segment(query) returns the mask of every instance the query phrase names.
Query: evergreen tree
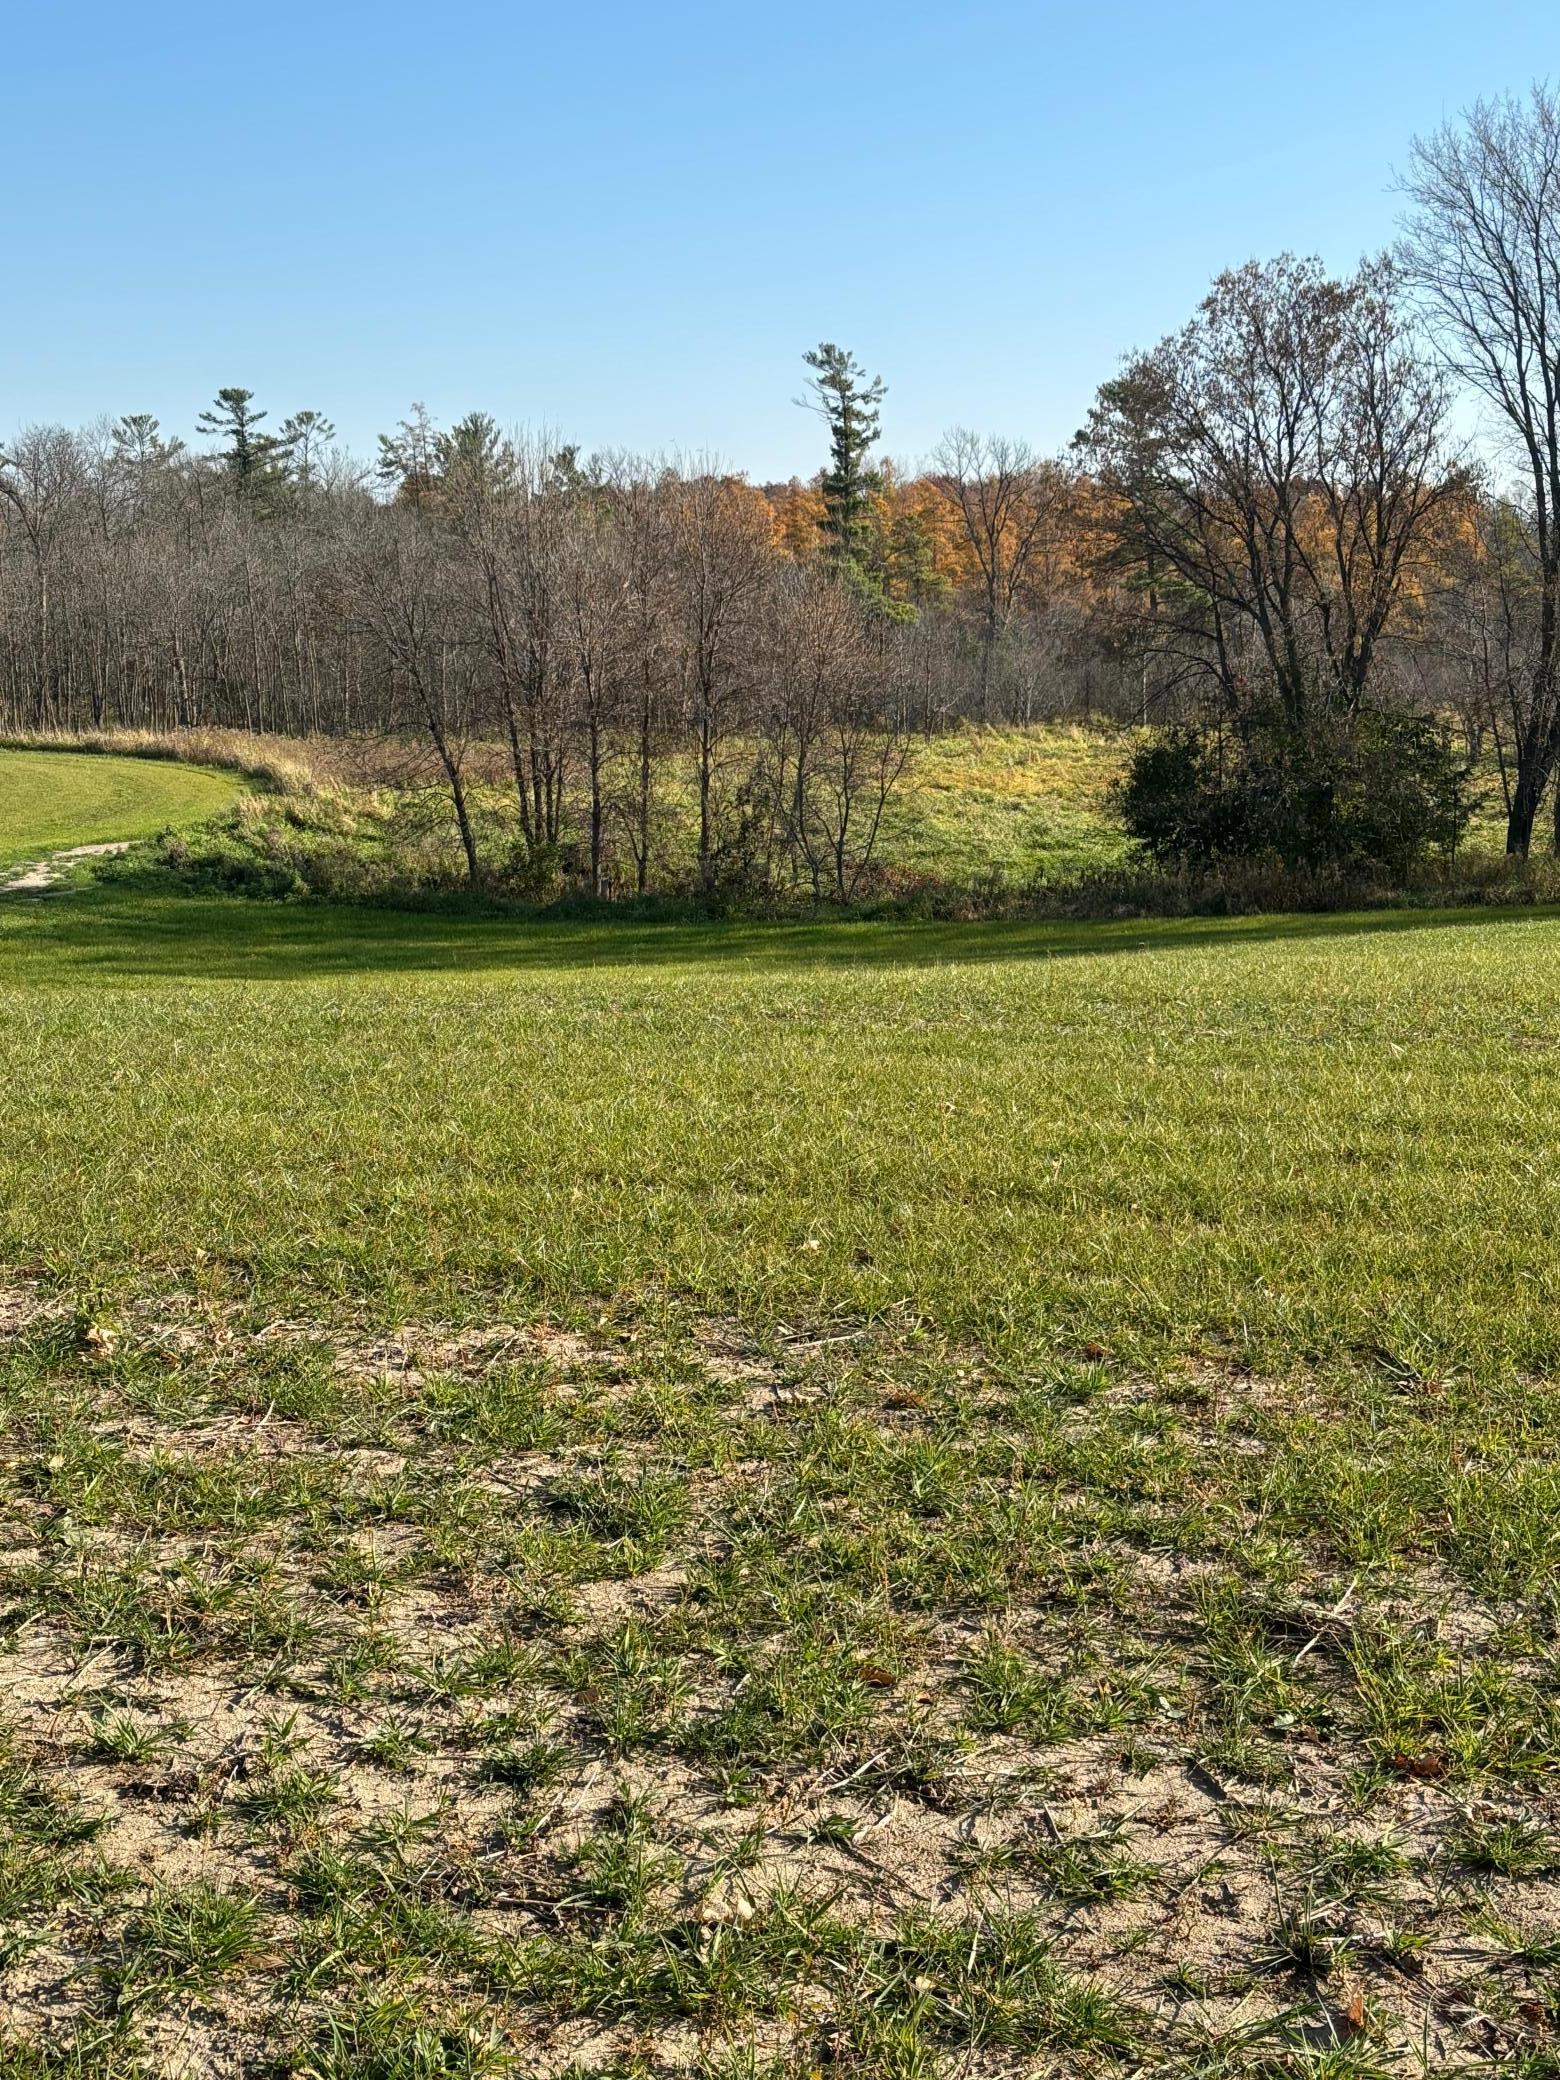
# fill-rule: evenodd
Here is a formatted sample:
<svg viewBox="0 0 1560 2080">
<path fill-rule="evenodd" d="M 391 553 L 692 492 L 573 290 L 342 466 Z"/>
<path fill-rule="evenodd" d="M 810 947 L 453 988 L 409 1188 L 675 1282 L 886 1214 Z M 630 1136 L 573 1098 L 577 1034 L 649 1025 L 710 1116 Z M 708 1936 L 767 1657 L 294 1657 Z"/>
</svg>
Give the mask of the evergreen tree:
<svg viewBox="0 0 1560 2080">
<path fill-rule="evenodd" d="M 819 524 L 829 554 L 845 565 L 859 567 L 877 477 L 870 467 L 870 453 L 880 431 L 880 406 L 887 389 L 881 377 L 867 379 L 864 370 L 847 350 L 827 341 L 803 357 L 813 374 L 807 385 L 810 395 L 799 401 L 823 417 L 830 437 L 830 463 L 819 482 L 824 509 Z"/>
<path fill-rule="evenodd" d="M 391 490 L 397 502 L 419 508 L 429 506 L 434 500 L 441 473 L 440 449 L 447 437 L 438 430 L 423 403 L 415 402 L 408 417 L 402 420 L 393 434 L 378 435 L 379 458 L 375 472 L 381 483 Z"/>
<path fill-rule="evenodd" d="M 212 408 L 202 413 L 196 423 L 200 432 L 217 436 L 223 443 L 222 460 L 240 495 L 250 497 L 279 480 L 286 452 L 282 439 L 260 430 L 267 413 L 253 409 L 253 392 L 231 385 L 220 390 Z"/>
<path fill-rule="evenodd" d="M 182 452 L 183 444 L 179 439 L 163 437 L 158 419 L 150 413 L 132 413 L 124 415 L 113 423 L 111 433 L 115 458 L 122 464 L 143 467 L 166 462 Z"/>
<path fill-rule="evenodd" d="M 936 539 L 924 513 L 906 506 L 893 515 L 887 530 L 884 552 L 885 584 L 892 599 L 912 609 L 929 602 L 945 600 L 952 588 L 948 579 L 937 569 Z"/>
<path fill-rule="evenodd" d="M 459 476 L 488 490 L 500 489 L 514 474 L 515 459 L 512 447 L 501 433 L 496 420 L 488 413 L 474 410 L 456 423 L 447 435 L 437 436 L 436 449 L 442 475 L 447 478 Z"/>
<path fill-rule="evenodd" d="M 317 410 L 306 409 L 293 414 L 283 423 L 277 442 L 279 454 L 285 456 L 287 465 L 296 482 L 307 489 L 315 482 L 323 454 L 335 437 L 335 424 Z"/>
<path fill-rule="evenodd" d="M 148 413 L 130 413 L 116 420 L 111 427 L 112 469 L 120 487 L 128 492 L 136 517 L 144 519 L 152 507 L 160 478 L 184 453 L 183 441 L 163 435 L 157 417 Z"/>
</svg>

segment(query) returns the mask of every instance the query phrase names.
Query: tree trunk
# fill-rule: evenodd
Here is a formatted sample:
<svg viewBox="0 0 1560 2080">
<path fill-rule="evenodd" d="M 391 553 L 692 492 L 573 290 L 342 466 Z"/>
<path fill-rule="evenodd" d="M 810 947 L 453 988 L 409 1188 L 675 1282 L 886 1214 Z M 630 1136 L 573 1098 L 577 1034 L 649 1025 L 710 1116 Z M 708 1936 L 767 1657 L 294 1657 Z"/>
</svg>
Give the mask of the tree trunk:
<svg viewBox="0 0 1560 2080">
<path fill-rule="evenodd" d="M 699 809 L 698 876 L 700 887 L 707 890 L 711 877 L 712 841 L 712 777 L 713 735 L 706 713 L 700 718 L 698 784 Z"/>
<path fill-rule="evenodd" d="M 638 815 L 637 893 L 644 898 L 648 889 L 649 871 L 652 770 L 652 732 L 653 710 L 651 690 L 647 679 L 643 692 L 640 716 Z"/>
<path fill-rule="evenodd" d="M 1519 748 L 1517 775 L 1508 816 L 1506 851 L 1508 856 L 1526 858 L 1530 850 L 1534 825 L 1548 776 L 1535 757 Z"/>
<path fill-rule="evenodd" d="M 590 795 L 590 863 L 592 896 L 599 899 L 603 892 L 603 862 L 604 810 L 602 784 L 602 752 L 600 726 L 593 712 L 588 720 L 588 752 Z"/>
</svg>

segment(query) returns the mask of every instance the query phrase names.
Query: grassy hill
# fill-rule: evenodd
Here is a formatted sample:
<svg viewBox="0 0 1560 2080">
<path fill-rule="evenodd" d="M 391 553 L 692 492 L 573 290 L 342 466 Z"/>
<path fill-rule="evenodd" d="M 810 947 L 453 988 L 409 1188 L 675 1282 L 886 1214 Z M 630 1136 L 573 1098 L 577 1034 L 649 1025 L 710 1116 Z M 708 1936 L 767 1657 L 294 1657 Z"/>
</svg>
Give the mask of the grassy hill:
<svg viewBox="0 0 1560 2080">
<path fill-rule="evenodd" d="M 1130 740 L 1109 731 L 1050 725 L 1034 729 L 963 729 L 915 744 L 903 780 L 889 800 L 876 857 L 891 890 L 934 883 L 951 892 L 1069 883 L 1089 871 L 1121 865 L 1129 849 L 1107 802 Z M 191 879 L 219 877 L 235 891 L 312 891 L 345 897 L 459 887 L 465 871 L 454 820 L 439 778 L 413 744 L 254 740 L 216 733 L 194 739 L 193 752 L 258 765 L 263 784 L 235 806 L 231 794 L 209 806 L 234 808 L 196 841 Z M 697 821 L 693 776 L 685 761 L 669 755 L 660 767 L 656 838 L 659 886 L 687 886 L 694 876 Z M 501 746 L 479 744 L 468 755 L 470 802 L 484 861 L 499 868 L 518 845 L 513 789 Z"/>
<path fill-rule="evenodd" d="M 186 764 L 135 757 L 12 748 L 0 750 L 0 867 L 35 860 L 53 851 L 79 845 L 149 837 L 166 828 L 197 821 L 231 805 L 241 790 L 235 776 Z"/>
<path fill-rule="evenodd" d="M 884 835 L 885 861 L 966 884 L 997 873 L 1013 884 L 1076 879 L 1081 872 L 1120 864 L 1128 850 L 1125 838 L 1109 814 L 1107 795 L 1125 760 L 1127 739 L 1111 732 L 1056 726 L 959 731 L 918 746 L 901 793 L 891 800 Z"/>
</svg>

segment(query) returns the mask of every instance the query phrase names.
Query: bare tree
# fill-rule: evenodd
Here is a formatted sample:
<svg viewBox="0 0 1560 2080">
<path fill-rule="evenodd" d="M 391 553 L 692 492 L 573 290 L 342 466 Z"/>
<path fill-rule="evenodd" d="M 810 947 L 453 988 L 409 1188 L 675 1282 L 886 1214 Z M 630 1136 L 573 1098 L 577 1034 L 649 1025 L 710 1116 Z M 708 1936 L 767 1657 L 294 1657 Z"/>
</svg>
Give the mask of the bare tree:
<svg viewBox="0 0 1560 2080">
<path fill-rule="evenodd" d="M 1405 268 L 1421 293 L 1449 365 L 1488 402 L 1523 477 L 1527 525 L 1539 585 L 1537 645 L 1512 724 L 1513 775 L 1506 850 L 1523 856 L 1560 750 L 1560 102 L 1541 84 L 1523 102 L 1512 98 L 1475 104 L 1460 126 L 1449 125 L 1415 143 L 1406 187 L 1414 211 L 1401 249 Z M 1557 797 L 1556 843 L 1560 845 L 1560 801 Z"/>
<path fill-rule="evenodd" d="M 67 713 L 62 661 L 57 643 L 55 574 L 58 555 L 75 511 L 82 505 L 86 486 L 85 457 L 80 439 L 64 427 L 26 427 L 0 456 L 0 501 L 10 508 L 24 549 L 34 590 L 35 610 L 32 619 L 35 642 L 33 722 L 59 724 Z"/>
<path fill-rule="evenodd" d="M 1468 477 L 1446 452 L 1450 397 L 1444 380 L 1419 354 L 1389 263 L 1373 261 L 1345 282 L 1328 279 L 1316 262 L 1285 258 L 1220 276 L 1192 322 L 1102 388 L 1084 437 L 1108 496 L 1115 500 L 1114 532 L 1127 562 L 1156 574 L 1166 619 L 1215 684 L 1227 712 L 1239 712 L 1270 689 L 1291 729 L 1302 732 L 1316 710 L 1354 713 L 1365 699 L 1383 640 L 1403 611 L 1415 556 L 1427 551 L 1468 491 Z"/>
<path fill-rule="evenodd" d="M 1498 500 L 1472 513 L 1452 548 L 1445 577 L 1434 597 L 1432 626 L 1417 662 L 1426 673 L 1437 675 L 1443 700 L 1462 716 L 1471 764 L 1489 742 L 1495 752 L 1509 824 L 1521 779 L 1521 761 L 1516 748 L 1525 740 L 1542 637 L 1542 571 L 1528 516 L 1515 502 Z"/>
<path fill-rule="evenodd" d="M 698 809 L 697 863 L 700 886 L 708 888 L 714 873 L 723 761 L 749 691 L 749 658 L 745 637 L 747 618 L 773 563 L 771 527 L 767 511 L 744 483 L 707 468 L 677 480 L 672 499 L 679 676 L 695 753 Z"/>
<path fill-rule="evenodd" d="M 610 524 L 609 510 L 592 499 L 576 500 L 559 555 L 561 621 L 574 679 L 575 709 L 583 739 L 588 792 L 589 886 L 594 897 L 606 894 L 607 840 L 610 795 L 608 770 L 622 717 L 626 659 L 630 634 L 631 576 L 622 542 Z"/>
<path fill-rule="evenodd" d="M 676 566 L 672 503 L 673 474 L 663 468 L 656 471 L 620 458 L 611 472 L 614 518 L 621 545 L 627 598 L 622 657 L 624 717 L 632 728 L 635 783 L 630 798 L 621 805 L 622 825 L 635 865 L 636 893 L 644 897 L 650 884 L 655 816 L 657 753 L 670 718 L 673 650 L 671 595 Z"/>
<path fill-rule="evenodd" d="M 436 443 L 441 472 L 437 505 L 457 534 L 485 632 L 486 647 L 510 751 L 523 840 L 534 863 L 555 850 L 560 840 L 567 775 L 565 652 L 560 633 L 559 579 L 566 501 L 555 479 L 549 443 L 536 437 L 504 438 L 486 415 L 473 414 Z"/>
<path fill-rule="evenodd" d="M 780 849 L 795 878 L 804 878 L 815 898 L 849 902 L 859 893 L 874 863 L 888 797 L 907 764 L 910 739 L 903 721 L 903 704 L 892 689 L 899 631 L 874 614 L 859 592 L 829 569 L 794 567 L 778 575 L 766 598 L 763 619 L 763 670 L 767 696 L 761 719 L 765 756 L 753 791 L 767 802 L 766 849 Z"/>
<path fill-rule="evenodd" d="M 446 780 L 470 882 L 479 881 L 480 866 L 464 771 L 467 749 L 477 718 L 478 654 L 445 543 L 426 523 L 379 510 L 363 517 L 342 542 L 349 594 L 362 625 L 381 654 L 390 700 L 403 693 L 431 742 Z"/>
<path fill-rule="evenodd" d="M 1065 506 L 1066 478 L 1061 466 L 1040 460 L 1025 443 L 957 428 L 946 435 L 934 454 L 929 477 L 954 511 L 976 567 L 981 607 L 979 712 L 984 720 L 991 720 L 993 669 L 997 651 L 1018 599 L 1034 577 L 1049 536 Z"/>
</svg>

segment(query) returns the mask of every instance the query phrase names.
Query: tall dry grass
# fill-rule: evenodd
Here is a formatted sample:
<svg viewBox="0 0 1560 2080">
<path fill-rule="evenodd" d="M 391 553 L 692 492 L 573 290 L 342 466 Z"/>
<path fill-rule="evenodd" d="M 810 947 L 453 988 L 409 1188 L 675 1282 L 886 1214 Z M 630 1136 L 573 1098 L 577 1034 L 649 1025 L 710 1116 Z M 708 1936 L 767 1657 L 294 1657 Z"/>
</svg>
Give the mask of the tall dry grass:
<svg viewBox="0 0 1560 2080">
<path fill-rule="evenodd" d="M 79 732 L 47 731 L 12 732 L 0 735 L 0 748 L 45 749 L 177 761 L 239 772 L 259 787 L 280 792 L 307 791 L 335 784 L 356 787 L 419 786 L 439 777 L 432 754 L 416 741 L 393 737 L 293 737 L 234 729 L 196 727 L 174 731 L 113 729 Z M 480 782 L 501 776 L 505 755 L 500 746 L 472 746 L 472 778 Z"/>
</svg>

